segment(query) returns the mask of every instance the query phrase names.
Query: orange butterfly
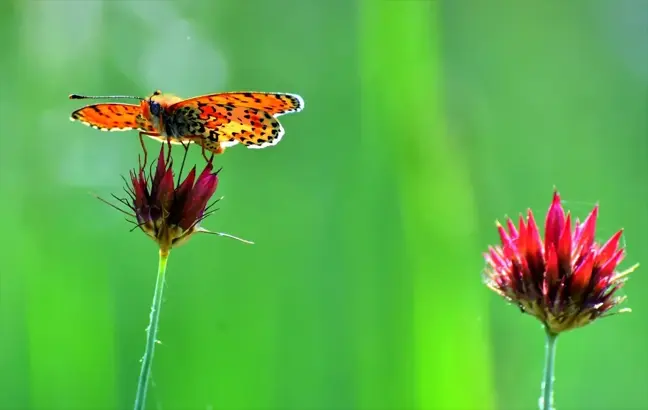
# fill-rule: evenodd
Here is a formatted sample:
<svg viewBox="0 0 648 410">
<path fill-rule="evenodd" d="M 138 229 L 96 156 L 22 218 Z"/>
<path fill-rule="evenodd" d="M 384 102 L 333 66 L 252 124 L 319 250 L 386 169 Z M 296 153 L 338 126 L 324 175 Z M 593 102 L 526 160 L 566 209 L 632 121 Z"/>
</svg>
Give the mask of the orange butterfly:
<svg viewBox="0 0 648 410">
<path fill-rule="evenodd" d="M 142 136 L 145 135 L 163 142 L 186 145 L 192 142 L 196 143 L 206 150 L 218 154 L 224 153 L 225 148 L 241 143 L 250 148 L 258 149 L 276 145 L 284 134 L 284 129 L 277 119 L 280 115 L 302 111 L 304 104 L 303 98 L 297 94 L 254 92 L 232 92 L 212 94 L 186 99 L 167 94 L 162 94 L 158 89 L 147 99 L 130 96 L 84 96 L 73 94 L 68 97 L 72 99 L 128 98 L 141 100 L 139 105 L 119 103 L 105 103 L 89 105 L 74 111 L 70 119 L 103 131 L 119 131 L 138 130 L 141 143 L 146 156 L 146 150 Z"/>
</svg>

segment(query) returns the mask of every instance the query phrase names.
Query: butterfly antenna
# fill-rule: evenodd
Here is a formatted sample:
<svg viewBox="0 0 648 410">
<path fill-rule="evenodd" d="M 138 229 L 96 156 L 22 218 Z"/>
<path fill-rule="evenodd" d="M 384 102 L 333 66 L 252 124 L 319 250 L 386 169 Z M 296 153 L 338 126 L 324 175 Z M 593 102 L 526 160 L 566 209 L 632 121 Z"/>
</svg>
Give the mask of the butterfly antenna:
<svg viewBox="0 0 648 410">
<path fill-rule="evenodd" d="M 87 96 L 75 94 L 70 94 L 68 99 L 136 99 L 142 101 L 144 100 L 144 98 L 133 96 L 120 95 L 106 96 Z"/>
</svg>

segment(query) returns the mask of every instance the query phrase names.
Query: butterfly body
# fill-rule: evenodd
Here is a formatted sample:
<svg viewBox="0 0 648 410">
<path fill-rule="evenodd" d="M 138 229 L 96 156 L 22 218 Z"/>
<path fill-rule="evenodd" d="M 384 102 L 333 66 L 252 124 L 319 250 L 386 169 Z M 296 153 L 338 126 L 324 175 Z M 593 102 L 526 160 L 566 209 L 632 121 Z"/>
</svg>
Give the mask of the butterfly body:
<svg viewBox="0 0 648 410">
<path fill-rule="evenodd" d="M 73 112 L 70 119 L 104 131 L 116 131 L 139 130 L 141 135 L 146 135 L 157 140 L 177 144 L 197 143 L 205 150 L 220 154 L 228 147 L 240 143 L 250 148 L 263 148 L 277 144 L 284 134 L 284 130 L 277 117 L 284 114 L 302 111 L 304 104 L 303 99 L 297 94 L 253 92 L 235 92 L 212 94 L 186 99 L 156 91 L 150 97 L 140 100 L 140 105 L 115 103 L 106 103 L 89 105 Z M 71 99 L 88 98 L 101 98 L 70 95 Z"/>
</svg>

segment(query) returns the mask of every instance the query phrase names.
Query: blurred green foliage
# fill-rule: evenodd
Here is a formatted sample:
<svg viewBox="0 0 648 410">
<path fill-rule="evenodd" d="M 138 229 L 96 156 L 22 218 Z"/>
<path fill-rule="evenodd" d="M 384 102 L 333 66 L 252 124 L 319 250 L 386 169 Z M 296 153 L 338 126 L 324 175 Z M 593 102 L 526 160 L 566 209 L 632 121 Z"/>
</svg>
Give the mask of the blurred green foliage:
<svg viewBox="0 0 648 410">
<path fill-rule="evenodd" d="M 123 221 L 122 215 L 92 198 L 89 191 L 105 197 L 122 190 L 121 176 L 137 165 L 139 146 L 135 133 L 102 133 L 67 120 L 78 103 L 65 99 L 69 93 L 147 95 L 157 88 L 187 97 L 222 90 L 287 91 L 301 94 L 307 102 L 303 113 L 281 117 L 287 134 L 279 146 L 257 151 L 234 147 L 216 161 L 224 167 L 218 194 L 226 197 L 204 226 L 255 240 L 254 247 L 211 236 L 198 236 L 171 255 L 148 407 L 152 409 L 294 410 L 534 409 L 540 392 L 544 335 L 537 322 L 492 295 L 481 283 L 482 251 L 497 239 L 492 221 L 532 207 L 539 217 L 548 207 L 553 186 L 559 187 L 567 208 L 583 217 L 598 200 L 601 207 L 599 238 L 604 241 L 619 227 L 626 227 L 628 263 L 645 262 L 641 250 L 648 248 L 648 42 L 648 7 L 638 0 L 516 2 L 368 0 L 358 2 L 278 0 L 272 2 L 11 0 L 0 3 L 0 34 L 4 41 L 0 78 L 0 207 L 4 216 L 0 274 L 0 409 L 131 409 L 158 261 L 155 244 Z M 648 281 L 641 267 L 625 287 L 634 313 L 607 319 L 561 337 L 557 351 L 556 403 L 559 410 L 648 409 Z M 189 163 L 203 163 L 198 149 L 191 150 Z"/>
</svg>

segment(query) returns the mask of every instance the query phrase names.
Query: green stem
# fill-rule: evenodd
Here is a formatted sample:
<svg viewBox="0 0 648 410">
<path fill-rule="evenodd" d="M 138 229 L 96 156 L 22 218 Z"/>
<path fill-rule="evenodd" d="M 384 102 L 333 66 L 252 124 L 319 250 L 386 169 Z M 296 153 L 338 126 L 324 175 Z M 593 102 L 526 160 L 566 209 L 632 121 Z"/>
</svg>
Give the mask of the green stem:
<svg viewBox="0 0 648 410">
<path fill-rule="evenodd" d="M 553 393 L 554 371 L 555 356 L 556 344 L 558 335 L 553 333 L 547 328 L 545 328 L 546 332 L 545 362 L 544 375 L 542 386 L 542 395 L 540 399 L 540 410 L 554 410 L 553 404 Z"/>
<path fill-rule="evenodd" d="M 134 409 L 137 410 L 143 410 L 145 405 L 148 383 L 150 375 L 156 341 L 163 290 L 165 282 L 166 267 L 169 254 L 168 251 L 160 250 L 159 257 L 159 263 L 157 276 L 153 300 L 151 308 L 150 319 L 149 325 L 147 329 L 147 336 L 145 352 L 142 361 L 142 365 L 138 383 Z"/>
</svg>

